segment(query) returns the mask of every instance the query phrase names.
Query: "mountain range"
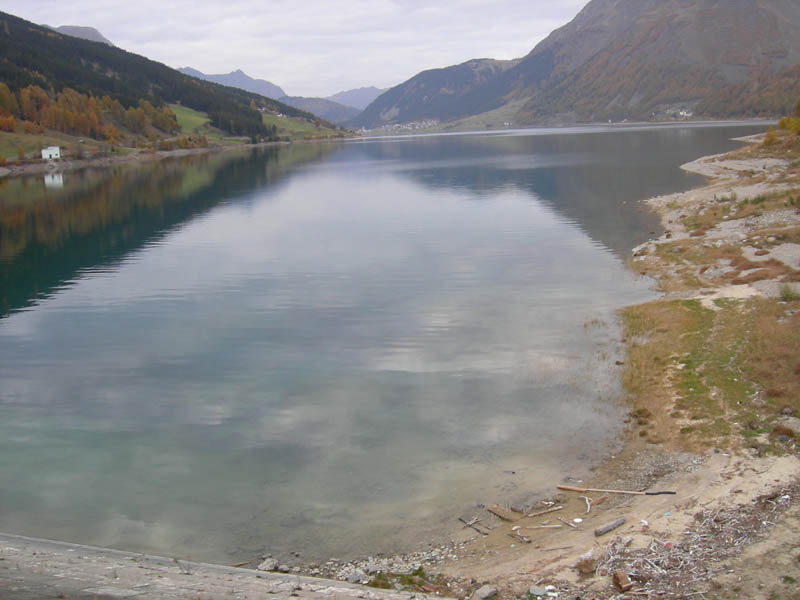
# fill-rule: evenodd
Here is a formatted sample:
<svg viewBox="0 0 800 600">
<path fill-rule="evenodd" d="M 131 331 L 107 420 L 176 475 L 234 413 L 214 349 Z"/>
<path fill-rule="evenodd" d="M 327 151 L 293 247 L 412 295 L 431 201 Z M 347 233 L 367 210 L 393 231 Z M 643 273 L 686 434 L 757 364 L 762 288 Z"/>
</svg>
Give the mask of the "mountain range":
<svg viewBox="0 0 800 600">
<path fill-rule="evenodd" d="M 340 124 L 349 121 L 355 117 L 385 90 L 374 87 L 365 87 L 340 92 L 325 98 L 313 97 L 291 96 L 287 95 L 282 88 L 271 82 L 263 79 L 255 79 L 240 70 L 225 74 L 210 75 L 190 67 L 177 69 L 182 73 L 205 80 L 260 94 L 272 98 L 299 109 L 309 112 L 332 122 Z"/>
<path fill-rule="evenodd" d="M 356 126 L 371 127 L 429 119 L 451 121 L 479 115 L 484 126 L 523 125 L 547 122 L 568 122 L 668 118 L 677 112 L 710 117 L 771 116 L 785 113 L 800 95 L 800 3 L 796 0 L 591 0 L 570 23 L 554 31 L 527 55 L 514 61 L 477 59 L 446 68 L 425 71 L 382 94 L 353 121 Z"/>
</svg>

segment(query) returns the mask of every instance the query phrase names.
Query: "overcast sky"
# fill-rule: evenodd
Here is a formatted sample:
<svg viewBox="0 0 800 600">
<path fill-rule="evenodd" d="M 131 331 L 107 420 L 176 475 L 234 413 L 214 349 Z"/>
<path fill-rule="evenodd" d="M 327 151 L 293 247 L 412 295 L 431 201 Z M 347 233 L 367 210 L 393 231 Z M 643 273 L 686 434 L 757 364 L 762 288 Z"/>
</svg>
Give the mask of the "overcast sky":
<svg viewBox="0 0 800 600">
<path fill-rule="evenodd" d="M 589 0 L 289 0 L 0 0 L 0 10 L 41 24 L 93 26 L 118 47 L 176 67 L 190 66 L 207 73 L 226 73 L 239 68 L 252 77 L 267 79 L 283 88 L 288 95 L 327 96 L 337 92 L 363 86 L 391 87 L 423 70 L 457 64 L 471 58 L 515 58 L 525 55 L 554 29 L 570 21 Z"/>
</svg>

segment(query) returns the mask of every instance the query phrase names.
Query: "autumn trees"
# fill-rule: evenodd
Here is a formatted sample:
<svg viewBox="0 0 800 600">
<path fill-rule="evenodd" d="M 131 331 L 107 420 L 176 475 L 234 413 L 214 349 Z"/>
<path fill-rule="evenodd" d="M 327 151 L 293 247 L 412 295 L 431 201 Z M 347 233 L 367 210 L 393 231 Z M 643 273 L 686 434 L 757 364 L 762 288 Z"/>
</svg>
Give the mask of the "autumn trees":
<svg viewBox="0 0 800 600">
<path fill-rule="evenodd" d="M 179 130 L 175 116 L 168 107 L 156 107 L 146 100 L 140 100 L 138 106 L 125 109 L 118 101 L 107 96 L 98 99 L 91 95 L 83 94 L 70 88 L 65 88 L 53 96 L 37 85 L 28 85 L 15 94 L 4 83 L 0 83 L 0 130 L 16 131 L 17 119 L 22 119 L 24 131 L 28 133 L 42 133 L 45 127 L 70 134 L 89 137 L 118 143 L 123 137 L 119 128 L 127 129 L 135 135 L 146 135 L 151 128 L 169 136 Z"/>
</svg>

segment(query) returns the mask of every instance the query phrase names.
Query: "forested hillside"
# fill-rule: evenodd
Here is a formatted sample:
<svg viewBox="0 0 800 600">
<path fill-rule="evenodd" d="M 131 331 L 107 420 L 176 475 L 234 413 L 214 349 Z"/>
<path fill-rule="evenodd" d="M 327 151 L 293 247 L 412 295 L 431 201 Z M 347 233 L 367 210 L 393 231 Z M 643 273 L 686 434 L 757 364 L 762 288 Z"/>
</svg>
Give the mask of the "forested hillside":
<svg viewBox="0 0 800 600">
<path fill-rule="evenodd" d="M 53 100 L 59 93 L 69 89 L 98 101 L 104 96 L 120 104 L 124 110 L 142 108 L 139 102 L 144 101 L 159 109 L 169 103 L 177 103 L 208 114 L 212 125 L 230 134 L 264 138 L 270 134 L 262 119 L 262 111 L 278 112 L 288 116 L 315 119 L 314 115 L 257 94 L 200 80 L 180 73 L 164 65 L 114 47 L 65 35 L 5 13 L 0 14 L 0 81 L 6 84 L 10 91 L 18 96 L 23 89 L 34 86 L 42 90 Z"/>
</svg>

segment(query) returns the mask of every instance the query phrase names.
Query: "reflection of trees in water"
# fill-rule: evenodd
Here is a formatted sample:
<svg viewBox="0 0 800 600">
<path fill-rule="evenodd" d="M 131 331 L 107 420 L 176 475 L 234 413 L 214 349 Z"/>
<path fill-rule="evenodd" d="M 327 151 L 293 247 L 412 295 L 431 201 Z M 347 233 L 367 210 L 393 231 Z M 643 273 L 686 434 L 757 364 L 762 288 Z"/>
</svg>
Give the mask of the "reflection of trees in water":
<svg viewBox="0 0 800 600">
<path fill-rule="evenodd" d="M 283 176 L 295 164 L 314 159 L 327 151 L 325 146 L 304 145 L 290 148 L 270 147 L 242 152 L 229 152 L 181 157 L 151 163 L 69 173 L 66 186 L 56 194 L 46 192 L 43 180 L 19 180 L 0 188 L 0 194 L 22 194 L 23 200 L 7 206 L 0 202 L 0 318 L 15 309 L 29 305 L 36 298 L 43 297 L 74 277 L 82 269 L 112 263 L 194 217 L 205 212 L 228 197 L 230 189 L 249 190 L 267 185 Z"/>
</svg>

